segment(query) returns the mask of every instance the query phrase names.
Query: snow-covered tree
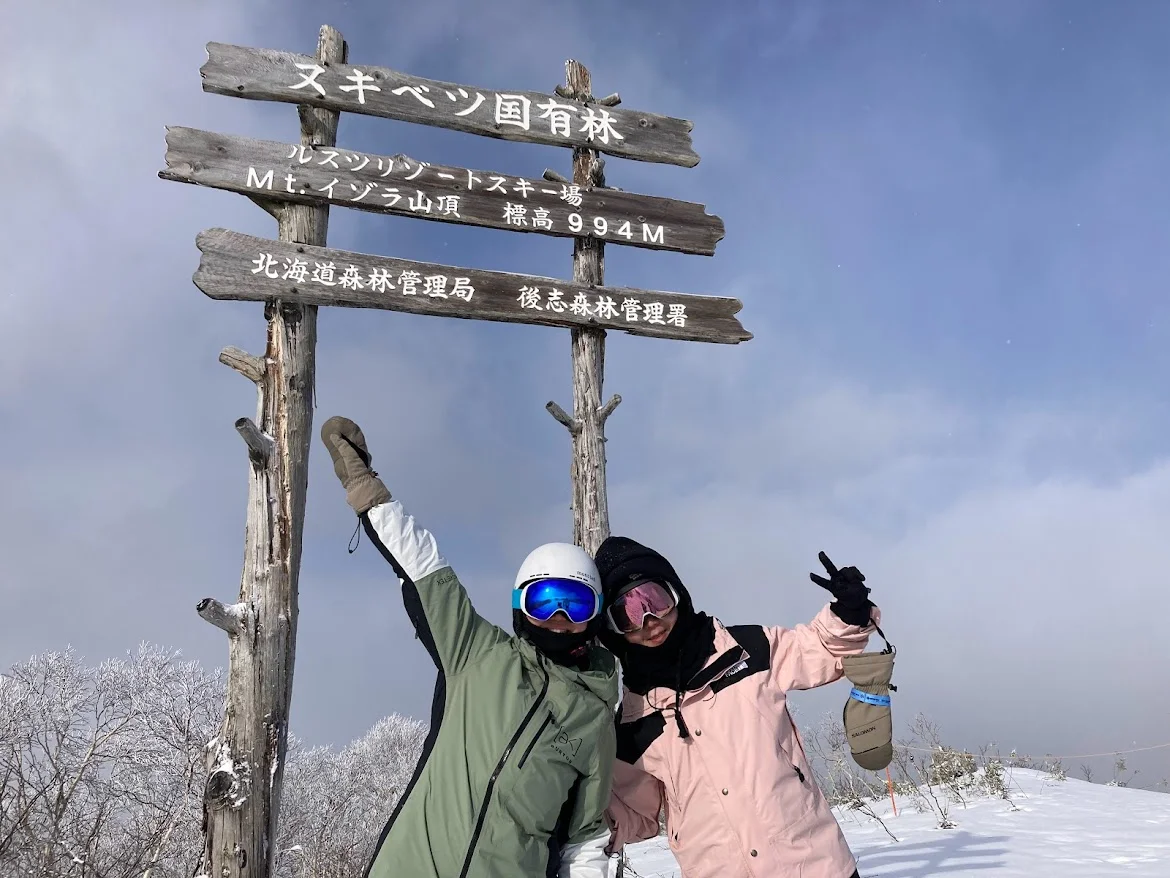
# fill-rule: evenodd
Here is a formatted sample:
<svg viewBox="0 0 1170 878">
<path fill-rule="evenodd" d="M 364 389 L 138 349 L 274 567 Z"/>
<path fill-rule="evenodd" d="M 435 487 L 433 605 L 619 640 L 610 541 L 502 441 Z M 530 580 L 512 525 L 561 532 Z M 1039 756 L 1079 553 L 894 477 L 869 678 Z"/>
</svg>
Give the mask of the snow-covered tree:
<svg viewBox="0 0 1170 878">
<path fill-rule="evenodd" d="M 44 653 L 16 666 L 0 679 L 0 875 L 39 875 L 45 878 L 176 878 L 190 873 L 193 839 L 197 840 L 202 780 L 201 749 L 214 728 L 222 705 L 223 679 L 156 647 L 144 646 L 128 657 L 85 668 L 72 651 Z"/>
<path fill-rule="evenodd" d="M 226 691 L 222 672 L 205 673 L 196 662 L 179 662 L 178 655 L 146 644 L 127 657 L 87 668 L 71 650 L 41 654 L 0 675 L 0 875 L 46 878 L 191 878 L 201 849 L 202 797 L 207 776 L 206 745 L 218 731 Z M 366 735 L 343 748 L 304 748 L 294 738 L 290 742 L 279 828 L 276 878 L 360 878 L 385 823 L 410 780 L 427 732 L 426 724 L 392 714 L 378 722 Z"/>
<path fill-rule="evenodd" d="M 324 747 L 302 749 L 298 744 L 290 749 L 290 760 L 286 771 L 278 836 L 277 873 L 280 878 L 356 878 L 363 873 L 382 829 L 409 782 L 421 752 L 428 726 L 412 719 L 393 714 L 379 721 L 366 735 L 338 751 Z"/>
</svg>

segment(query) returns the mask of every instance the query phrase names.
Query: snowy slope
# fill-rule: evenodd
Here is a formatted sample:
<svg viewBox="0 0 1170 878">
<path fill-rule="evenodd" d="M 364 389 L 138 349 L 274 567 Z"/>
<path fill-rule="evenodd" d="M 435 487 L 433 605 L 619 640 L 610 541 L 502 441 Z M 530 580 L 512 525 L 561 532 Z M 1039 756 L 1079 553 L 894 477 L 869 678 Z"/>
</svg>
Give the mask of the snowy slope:
<svg viewBox="0 0 1170 878">
<path fill-rule="evenodd" d="M 876 821 L 855 813 L 835 812 L 859 863 L 862 878 L 988 878 L 1105 878 L 1122 875 L 1131 878 L 1170 878 L 1170 794 L 1099 785 L 1072 779 L 1060 781 L 1045 773 L 1016 769 L 1011 774 L 1010 802 L 989 797 L 951 806 L 950 818 L 957 828 L 941 831 L 933 814 L 915 812 L 911 803 L 898 798 L 898 816 L 894 818 L 890 802 L 875 803 L 874 810 L 899 841 L 895 843 Z M 679 878 L 680 874 L 663 837 L 629 848 L 632 865 L 640 878 Z"/>
</svg>

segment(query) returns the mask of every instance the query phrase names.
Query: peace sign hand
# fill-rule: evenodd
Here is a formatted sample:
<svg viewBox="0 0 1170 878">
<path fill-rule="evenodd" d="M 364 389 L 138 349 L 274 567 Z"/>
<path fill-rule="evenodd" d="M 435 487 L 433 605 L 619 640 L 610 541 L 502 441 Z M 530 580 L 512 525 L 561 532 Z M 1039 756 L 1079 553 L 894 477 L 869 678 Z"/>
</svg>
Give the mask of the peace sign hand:
<svg viewBox="0 0 1170 878">
<path fill-rule="evenodd" d="M 854 565 L 839 570 L 822 550 L 817 556 L 829 575 L 829 580 L 815 573 L 809 574 L 812 581 L 829 591 L 835 599 L 829 608 L 847 624 L 864 627 L 870 625 L 873 604 L 868 597 L 870 589 L 864 585 L 865 577 Z"/>
<path fill-rule="evenodd" d="M 856 567 L 852 566 L 839 570 L 822 550 L 817 557 L 830 575 L 830 580 L 811 572 L 810 574 L 812 581 L 830 591 L 835 597 L 840 598 L 842 589 L 850 588 L 854 590 L 861 589 L 868 595 L 869 589 L 863 585 L 866 577 Z"/>
</svg>

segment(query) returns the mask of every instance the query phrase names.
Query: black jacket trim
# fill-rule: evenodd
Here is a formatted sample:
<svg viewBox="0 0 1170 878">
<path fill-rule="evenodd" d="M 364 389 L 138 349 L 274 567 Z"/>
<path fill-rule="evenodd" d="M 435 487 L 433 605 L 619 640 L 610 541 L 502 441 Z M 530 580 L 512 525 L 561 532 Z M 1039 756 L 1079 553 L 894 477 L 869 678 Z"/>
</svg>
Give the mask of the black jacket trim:
<svg viewBox="0 0 1170 878">
<path fill-rule="evenodd" d="M 361 521 L 367 534 L 382 555 L 391 565 L 402 582 L 403 601 L 409 617 L 421 641 L 435 664 L 438 671 L 432 703 L 430 727 L 423 746 L 422 751 L 411 778 L 383 829 L 362 877 L 367 878 L 392 827 L 414 788 L 420 778 L 435 744 L 445 712 L 446 681 L 436 645 L 415 583 L 381 540 L 369 519 L 368 514 L 362 514 Z"/>
<path fill-rule="evenodd" d="M 687 684 L 687 691 L 697 691 L 705 687 L 726 671 L 747 658 L 747 652 L 741 645 L 737 648 L 729 649 L 714 661 L 694 675 Z"/>
<path fill-rule="evenodd" d="M 579 773 L 571 788 L 568 796 L 559 814 L 555 827 L 548 840 L 549 859 L 546 868 L 546 878 L 560 878 L 561 872 L 561 861 L 563 853 L 569 842 L 569 827 L 576 807 L 580 786 L 584 778 Z"/>
<path fill-rule="evenodd" d="M 755 674 L 768 671 L 771 665 L 771 646 L 762 626 L 755 625 L 729 626 L 728 631 L 742 647 L 746 654 L 740 656 L 740 661 L 745 661 L 747 665 L 746 672 L 735 672 L 714 680 L 711 684 L 712 692 L 717 692 Z"/>
<path fill-rule="evenodd" d="M 665 726 L 665 718 L 662 712 L 655 712 L 628 723 L 618 723 L 617 730 L 616 754 L 618 759 L 632 765 L 636 763 L 651 745 L 663 733 Z"/>
<path fill-rule="evenodd" d="M 415 583 L 400 563 L 381 540 L 367 513 L 361 516 L 361 521 L 367 534 L 382 556 L 392 567 L 402 582 L 403 601 L 408 615 L 420 639 L 437 668 L 442 671 L 440 656 Z"/>
</svg>

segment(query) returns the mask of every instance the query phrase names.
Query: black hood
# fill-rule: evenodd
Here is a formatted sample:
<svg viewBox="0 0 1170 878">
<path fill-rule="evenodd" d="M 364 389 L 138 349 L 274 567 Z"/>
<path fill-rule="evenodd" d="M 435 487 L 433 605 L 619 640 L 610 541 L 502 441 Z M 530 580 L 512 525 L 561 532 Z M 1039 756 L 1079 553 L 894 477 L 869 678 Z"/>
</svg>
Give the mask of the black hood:
<svg viewBox="0 0 1170 878">
<path fill-rule="evenodd" d="M 667 582 L 676 589 L 679 598 L 677 622 L 665 642 L 653 648 L 632 644 L 605 623 L 600 632 L 601 642 L 621 661 L 624 683 L 632 691 L 644 694 L 652 688 L 664 685 L 680 692 L 689 679 L 700 670 L 714 650 L 714 623 L 706 614 L 695 611 L 691 596 L 670 562 L 658 552 L 627 537 L 611 536 L 602 543 L 595 556 L 602 584 L 606 607 L 626 590 L 640 581 L 651 579 Z"/>
<path fill-rule="evenodd" d="M 671 563 L 662 555 L 653 549 L 626 537 L 612 536 L 603 541 L 594 558 L 601 580 L 603 595 L 607 606 L 624 591 L 641 580 L 655 579 L 668 581 L 678 592 L 680 603 L 680 614 L 694 612 L 691 597 Z"/>
</svg>

